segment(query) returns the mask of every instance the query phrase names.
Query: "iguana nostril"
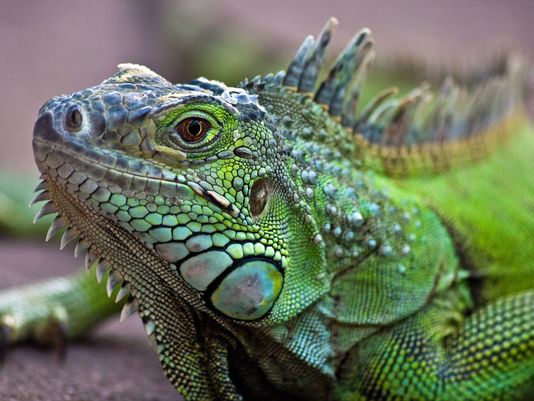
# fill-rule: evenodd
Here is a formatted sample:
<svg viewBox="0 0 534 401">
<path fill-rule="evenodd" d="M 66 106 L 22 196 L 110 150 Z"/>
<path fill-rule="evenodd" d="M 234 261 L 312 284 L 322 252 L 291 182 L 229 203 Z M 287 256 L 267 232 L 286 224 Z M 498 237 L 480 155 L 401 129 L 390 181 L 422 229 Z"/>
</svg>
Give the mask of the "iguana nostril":
<svg viewBox="0 0 534 401">
<path fill-rule="evenodd" d="M 63 143 L 64 139 L 62 135 L 57 132 L 54 128 L 54 122 L 52 114 L 49 112 L 44 112 L 38 119 L 35 124 L 34 128 L 33 137 L 37 139 L 43 140 L 52 143 Z M 34 146 L 39 146 L 36 145 L 34 140 Z"/>
<path fill-rule="evenodd" d="M 83 117 L 79 105 L 72 105 L 66 110 L 64 123 L 65 127 L 68 131 L 73 132 L 77 131 L 82 127 Z"/>
</svg>

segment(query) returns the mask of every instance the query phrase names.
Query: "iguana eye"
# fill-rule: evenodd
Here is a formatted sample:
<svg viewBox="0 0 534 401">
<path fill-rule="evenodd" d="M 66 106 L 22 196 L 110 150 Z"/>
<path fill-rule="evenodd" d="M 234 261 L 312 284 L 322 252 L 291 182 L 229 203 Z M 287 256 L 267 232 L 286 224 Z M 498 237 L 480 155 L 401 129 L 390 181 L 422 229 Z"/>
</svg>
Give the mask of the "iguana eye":
<svg viewBox="0 0 534 401">
<path fill-rule="evenodd" d="M 211 127 L 210 121 L 201 118 L 195 117 L 191 117 L 183 120 L 176 125 L 176 130 L 181 137 L 184 141 L 190 143 L 194 143 L 198 142 L 204 138 Z"/>
<path fill-rule="evenodd" d="M 197 158 L 204 159 L 209 156 L 206 152 L 215 152 L 219 149 L 221 149 L 228 143 L 219 141 L 223 134 L 229 135 L 236 127 L 236 120 L 232 115 L 216 106 L 209 103 L 205 104 L 190 104 L 164 111 L 155 117 L 157 130 L 156 139 L 157 144 L 169 148 L 187 152 L 188 158 Z M 159 152 L 165 152 L 163 148 L 159 147 Z"/>
</svg>

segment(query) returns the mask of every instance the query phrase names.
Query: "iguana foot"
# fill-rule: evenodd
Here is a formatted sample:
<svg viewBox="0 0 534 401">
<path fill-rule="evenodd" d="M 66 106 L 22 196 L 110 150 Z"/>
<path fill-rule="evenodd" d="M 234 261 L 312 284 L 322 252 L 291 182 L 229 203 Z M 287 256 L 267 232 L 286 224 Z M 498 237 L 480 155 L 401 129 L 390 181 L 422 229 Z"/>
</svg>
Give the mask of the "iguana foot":
<svg viewBox="0 0 534 401">
<path fill-rule="evenodd" d="M 120 311 L 124 302 L 119 302 L 109 299 L 106 293 L 106 286 L 98 283 L 93 274 L 84 273 L 69 277 L 52 279 L 32 285 L 8 290 L 0 292 L 0 360 L 4 358 L 10 346 L 24 342 L 28 342 L 55 348 L 61 361 L 65 356 L 68 341 L 81 336 L 97 323 L 111 314 Z"/>
<path fill-rule="evenodd" d="M 36 305 L 34 297 L 28 296 L 26 300 L 18 294 L 17 299 L 11 305 L 1 301 L 9 298 L 9 293 L 0 296 L 0 365 L 4 362 L 8 351 L 9 347 L 18 343 L 27 342 L 32 342 L 40 345 L 53 347 L 57 352 L 59 360 L 63 360 L 66 354 L 66 347 L 68 336 L 68 325 L 65 309 L 60 306 L 52 306 Z"/>
</svg>

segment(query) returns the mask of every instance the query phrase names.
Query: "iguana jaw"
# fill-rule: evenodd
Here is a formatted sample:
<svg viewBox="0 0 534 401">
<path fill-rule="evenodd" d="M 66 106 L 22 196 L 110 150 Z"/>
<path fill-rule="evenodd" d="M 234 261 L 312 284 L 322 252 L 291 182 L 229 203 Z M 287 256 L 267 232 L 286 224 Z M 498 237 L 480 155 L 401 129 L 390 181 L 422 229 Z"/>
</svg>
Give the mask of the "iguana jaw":
<svg viewBox="0 0 534 401">
<path fill-rule="evenodd" d="M 197 296 L 185 297 L 189 290 L 187 286 L 171 268 L 169 263 L 164 261 L 131 234 L 69 193 L 52 178 L 47 178 L 46 184 L 55 208 L 64 222 L 72 231 L 88 244 L 87 254 L 90 260 L 98 260 L 97 272 L 109 269 L 108 294 L 115 294 L 109 283 L 116 283 L 122 279 L 121 289 L 117 294 L 117 298 L 125 288 L 130 294 L 121 314 L 121 321 L 131 313 L 138 312 L 150 341 L 154 344 L 165 374 L 180 393 L 186 393 L 191 385 L 183 382 L 185 375 L 177 375 L 177 370 L 200 371 L 203 358 L 198 349 L 202 345 L 194 342 L 203 335 L 195 323 L 203 319 L 196 311 L 204 307 Z M 197 355 L 199 359 L 182 358 L 191 354 Z"/>
<path fill-rule="evenodd" d="M 153 301 L 146 300 L 146 293 L 152 297 L 164 288 L 176 294 L 176 299 L 185 298 L 196 308 L 206 308 L 196 297 L 182 297 L 186 294 L 191 294 L 191 289 L 180 278 L 172 264 L 160 257 L 137 236 L 120 225 L 120 221 L 112 212 L 104 213 L 95 199 L 101 196 L 111 198 L 113 191 L 117 194 L 139 191 L 165 187 L 167 194 L 183 191 L 183 185 L 172 181 L 171 172 L 163 176 L 163 172 L 148 164 L 136 163 L 139 172 L 135 174 L 126 169 L 128 156 L 118 152 L 99 152 L 97 157 L 88 149 L 80 153 L 80 144 L 72 141 L 65 141 L 50 125 L 50 114 L 44 113 L 36 124 L 33 143 L 35 158 L 43 180 L 36 190 L 46 190 L 36 197 L 37 201 L 48 200 L 35 219 L 53 213 L 59 214 L 51 225 L 47 239 L 61 229 L 66 228 L 61 240 L 61 248 L 76 239 L 75 255 L 86 251 L 85 263 L 89 270 L 95 263 L 98 281 L 108 274 L 107 291 L 109 296 L 116 295 L 117 301 L 129 295 L 121 320 L 141 306 L 148 305 Z M 154 325 L 147 313 L 145 324 Z M 154 287 L 147 289 L 147 283 L 152 283 Z M 148 170 L 152 176 L 145 176 Z"/>
</svg>

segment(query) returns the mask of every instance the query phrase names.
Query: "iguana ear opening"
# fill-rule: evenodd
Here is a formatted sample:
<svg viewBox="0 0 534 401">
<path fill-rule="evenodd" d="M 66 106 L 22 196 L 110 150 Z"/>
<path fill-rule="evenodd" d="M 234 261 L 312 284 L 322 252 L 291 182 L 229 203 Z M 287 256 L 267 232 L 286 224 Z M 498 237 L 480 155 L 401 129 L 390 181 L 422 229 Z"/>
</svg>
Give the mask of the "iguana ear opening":
<svg viewBox="0 0 534 401">
<path fill-rule="evenodd" d="M 250 192 L 249 202 L 250 208 L 250 212 L 254 220 L 260 219 L 267 207 L 268 203 L 274 189 L 272 183 L 265 179 L 261 178 L 256 180 L 252 186 Z"/>
</svg>

